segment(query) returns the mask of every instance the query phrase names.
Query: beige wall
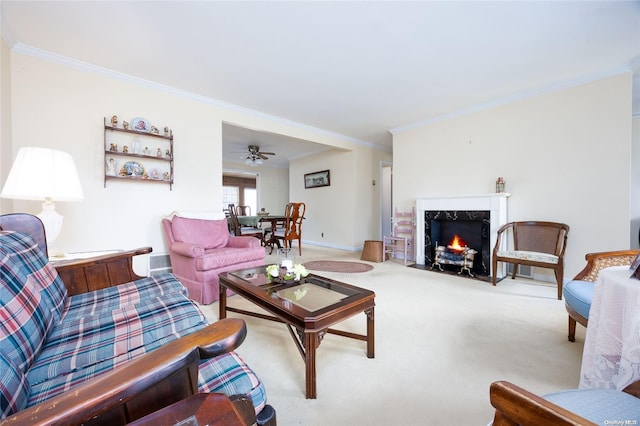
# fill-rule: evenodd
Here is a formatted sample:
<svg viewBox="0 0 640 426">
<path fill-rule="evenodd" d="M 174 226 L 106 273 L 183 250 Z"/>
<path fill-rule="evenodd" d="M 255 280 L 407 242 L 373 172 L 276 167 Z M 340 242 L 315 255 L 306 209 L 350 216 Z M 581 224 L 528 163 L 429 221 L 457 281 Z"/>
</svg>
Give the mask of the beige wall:
<svg viewBox="0 0 640 426">
<path fill-rule="evenodd" d="M 630 231 L 631 123 L 631 73 L 617 76 L 448 120 L 434 123 L 394 135 L 394 204 L 405 210 L 411 207 L 417 197 L 432 195 L 480 194 L 494 191 L 496 177 L 503 176 L 506 180 L 506 190 L 512 194 L 508 203 L 508 220 L 545 220 L 563 222 L 571 225 L 566 256 L 566 277 L 571 277 L 584 266 L 584 255 L 589 252 L 628 248 Z M 545 270 L 535 272 L 546 275 Z"/>
<path fill-rule="evenodd" d="M 11 83 L 10 60 L 10 51 L 4 40 L 0 36 L 0 139 L 2 142 L 0 145 L 0 180 L 4 182 L 8 174 L 12 164 L 11 135 Z M 10 202 L 4 199 L 0 198 L 0 211 L 3 211 L 10 206 Z"/>
<path fill-rule="evenodd" d="M 40 58 L 14 51 L 10 56 L 12 98 L 3 91 L 1 102 L 10 104 L 12 128 L 8 135 L 3 125 L 2 148 L 13 159 L 20 147 L 30 145 L 56 148 L 73 153 L 82 182 L 86 200 L 79 203 L 57 203 L 57 209 L 66 218 L 55 248 L 62 251 L 86 251 L 151 245 L 155 252 L 166 252 L 165 244 L 160 225 L 160 217 L 175 210 L 199 211 L 220 209 L 221 201 L 221 131 L 223 122 L 329 145 L 353 153 L 350 161 L 337 160 L 336 164 L 327 164 L 324 158 L 296 160 L 305 163 L 305 170 L 292 166 L 293 173 L 264 171 L 263 186 L 279 191 L 278 196 L 262 202 L 264 206 L 275 211 L 288 200 L 303 201 L 316 194 L 283 188 L 291 182 L 302 183 L 302 173 L 330 168 L 333 176 L 349 175 L 346 179 L 333 180 L 328 193 L 357 194 L 367 207 L 377 203 L 376 193 L 360 194 L 363 185 L 354 178 L 356 172 L 371 173 L 356 159 L 362 151 L 365 158 L 373 158 L 372 149 L 328 133 L 236 109 L 227 109 L 214 102 L 132 79 L 122 78 L 100 70 L 89 70 L 76 64 Z M 115 114 L 121 118 L 144 117 L 159 128 L 169 126 L 174 132 L 175 182 L 172 192 L 166 185 L 109 181 L 105 189 L 103 179 L 103 118 Z M 311 243 L 342 247 L 353 250 L 362 245 L 362 238 L 379 238 L 368 219 L 361 222 L 354 219 L 361 214 L 354 209 L 341 210 L 339 215 L 335 214 L 339 205 L 313 214 L 314 220 L 306 221 L 304 239 Z M 2 213 L 17 211 L 36 213 L 40 211 L 40 202 L 16 201 L 3 202 Z M 344 233 L 331 232 L 335 222 L 340 228 L 344 222 L 351 224 Z M 312 239 L 323 231 L 330 233 L 316 242 Z M 325 201 L 341 201 L 341 196 L 331 197 Z M 387 161 L 392 153 L 380 153 Z M 8 171 L 3 171 L 2 182 Z"/>
</svg>

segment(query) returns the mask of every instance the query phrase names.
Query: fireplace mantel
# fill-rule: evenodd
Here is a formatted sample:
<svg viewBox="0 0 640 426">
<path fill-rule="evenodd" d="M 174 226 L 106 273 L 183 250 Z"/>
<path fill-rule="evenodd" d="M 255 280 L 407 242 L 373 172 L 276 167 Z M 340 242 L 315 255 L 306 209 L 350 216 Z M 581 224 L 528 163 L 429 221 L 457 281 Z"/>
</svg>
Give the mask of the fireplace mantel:
<svg viewBox="0 0 640 426">
<path fill-rule="evenodd" d="M 485 211 L 490 211 L 490 232 L 491 252 L 495 245 L 498 229 L 507 222 L 507 199 L 512 194 L 506 193 L 492 193 L 488 194 L 457 195 L 445 196 L 429 196 L 416 199 L 416 263 L 423 266 L 425 262 L 425 211 L 470 211 L 474 210 Z M 504 277 L 504 270 L 498 272 L 498 278 Z M 491 270 L 491 275 L 495 272 Z"/>
</svg>

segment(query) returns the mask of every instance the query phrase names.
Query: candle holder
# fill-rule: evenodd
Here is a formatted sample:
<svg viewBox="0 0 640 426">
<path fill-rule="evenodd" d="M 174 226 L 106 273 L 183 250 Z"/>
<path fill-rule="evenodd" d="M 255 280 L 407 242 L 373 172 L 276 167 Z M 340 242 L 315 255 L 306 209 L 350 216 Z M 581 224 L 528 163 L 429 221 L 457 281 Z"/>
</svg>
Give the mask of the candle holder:
<svg viewBox="0 0 640 426">
<path fill-rule="evenodd" d="M 292 270 L 295 263 L 295 256 L 293 251 L 289 248 L 279 248 L 277 256 L 278 265 L 282 268 L 286 269 L 288 271 Z"/>
</svg>

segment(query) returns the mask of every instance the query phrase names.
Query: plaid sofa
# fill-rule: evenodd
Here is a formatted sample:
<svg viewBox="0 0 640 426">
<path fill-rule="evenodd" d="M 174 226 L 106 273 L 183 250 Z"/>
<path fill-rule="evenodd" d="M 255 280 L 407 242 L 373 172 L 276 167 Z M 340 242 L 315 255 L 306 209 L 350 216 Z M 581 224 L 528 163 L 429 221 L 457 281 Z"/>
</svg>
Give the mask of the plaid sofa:
<svg viewBox="0 0 640 426">
<path fill-rule="evenodd" d="M 187 335 L 206 326 L 207 322 L 200 310 L 188 297 L 185 287 L 170 273 L 141 279 L 117 286 L 70 297 L 56 271 L 31 237 L 18 232 L 0 231 L 0 419 L 73 388 L 182 336 Z M 262 382 L 234 351 L 214 358 L 201 361 L 199 368 L 199 391 L 204 392 L 219 392 L 231 395 L 243 394 L 251 398 L 257 414 L 266 406 L 266 397 Z"/>
</svg>

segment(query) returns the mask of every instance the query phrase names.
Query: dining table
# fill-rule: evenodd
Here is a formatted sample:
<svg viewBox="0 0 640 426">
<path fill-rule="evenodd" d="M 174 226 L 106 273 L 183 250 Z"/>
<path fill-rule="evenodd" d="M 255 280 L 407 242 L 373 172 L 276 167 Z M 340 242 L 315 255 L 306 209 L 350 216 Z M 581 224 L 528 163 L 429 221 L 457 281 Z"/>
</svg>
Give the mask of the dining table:
<svg viewBox="0 0 640 426">
<path fill-rule="evenodd" d="M 258 227 L 260 223 L 261 216 L 256 215 L 254 216 L 237 216 L 238 221 L 241 226 Z M 231 217 L 227 218 L 227 219 L 230 225 L 232 225 L 232 219 Z"/>
</svg>

